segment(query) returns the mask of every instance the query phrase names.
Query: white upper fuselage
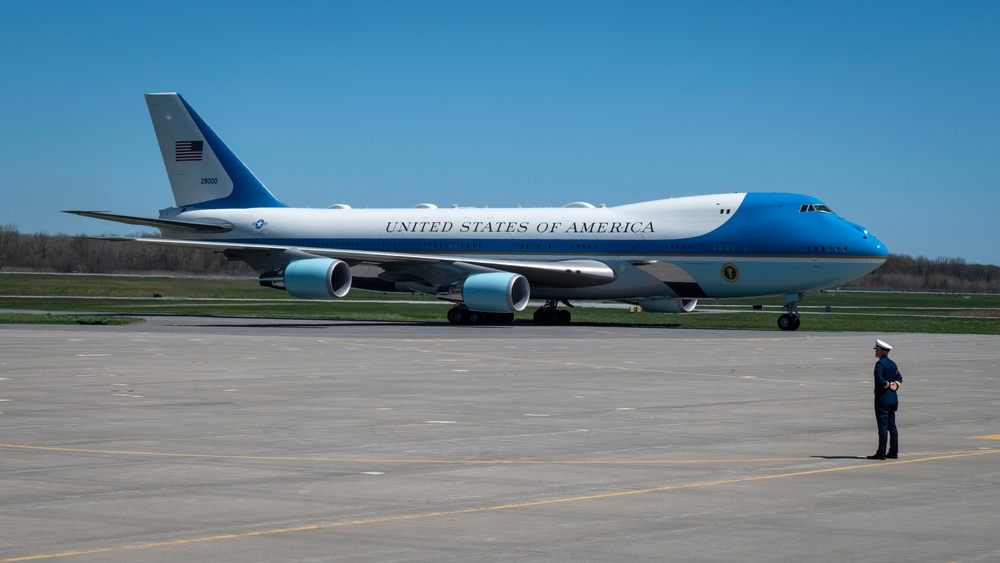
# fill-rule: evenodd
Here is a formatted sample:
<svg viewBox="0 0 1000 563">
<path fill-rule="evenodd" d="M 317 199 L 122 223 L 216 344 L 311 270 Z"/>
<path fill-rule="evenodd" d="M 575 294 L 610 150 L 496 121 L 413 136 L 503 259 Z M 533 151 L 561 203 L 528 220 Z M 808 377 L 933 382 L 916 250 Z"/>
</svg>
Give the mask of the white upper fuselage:
<svg viewBox="0 0 1000 563">
<path fill-rule="evenodd" d="M 738 208 L 746 194 L 733 194 L 677 198 L 613 207 L 511 208 L 447 208 L 329 209 L 295 208 L 208 209 L 160 214 L 164 218 L 176 218 L 194 222 L 230 224 L 234 230 L 213 238 L 217 240 L 327 239 L 412 240 L 501 240 L 506 238 L 552 240 L 629 240 L 635 238 L 673 240 L 700 237 L 716 229 L 732 218 L 731 212 Z"/>
</svg>

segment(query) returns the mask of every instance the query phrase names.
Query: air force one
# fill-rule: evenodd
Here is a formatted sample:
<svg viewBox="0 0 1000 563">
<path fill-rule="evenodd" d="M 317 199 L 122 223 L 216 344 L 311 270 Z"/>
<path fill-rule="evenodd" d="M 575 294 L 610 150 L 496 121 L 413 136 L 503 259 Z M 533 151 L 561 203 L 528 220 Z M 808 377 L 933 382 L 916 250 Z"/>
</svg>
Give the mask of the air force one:
<svg viewBox="0 0 1000 563">
<path fill-rule="evenodd" d="M 455 303 L 446 316 L 454 324 L 507 323 L 528 306 L 529 297 L 546 300 L 533 316 L 537 323 L 568 324 L 570 300 L 617 300 L 640 306 L 645 311 L 677 313 L 694 311 L 698 299 L 784 295 L 786 312 L 777 319 L 781 330 L 795 330 L 801 325 L 797 306 L 805 292 L 837 286 L 873 271 L 888 258 L 886 247 L 865 228 L 842 219 L 814 197 L 782 193 L 735 193 L 674 198 L 609 207 L 577 202 L 556 208 L 439 208 L 431 203 L 398 209 L 355 209 L 342 204 L 326 208 L 291 208 L 281 204 L 178 93 L 154 93 L 145 96 L 176 204 L 160 211 L 158 219 L 91 211 L 67 211 L 79 215 L 160 229 L 164 238 L 131 238 L 142 243 L 210 249 L 251 265 L 260 275 L 260 283 L 301 298 L 326 299 L 344 297 L 351 288 L 424 293 Z"/>
</svg>

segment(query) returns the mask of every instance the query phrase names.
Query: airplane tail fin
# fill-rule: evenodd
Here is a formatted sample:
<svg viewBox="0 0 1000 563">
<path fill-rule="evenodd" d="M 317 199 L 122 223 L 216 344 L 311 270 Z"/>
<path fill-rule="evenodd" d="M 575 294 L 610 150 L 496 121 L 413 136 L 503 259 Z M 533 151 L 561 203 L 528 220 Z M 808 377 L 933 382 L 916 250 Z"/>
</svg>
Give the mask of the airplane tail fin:
<svg viewBox="0 0 1000 563">
<path fill-rule="evenodd" d="M 284 207 L 187 103 L 178 93 L 151 93 L 145 97 L 177 207 L 196 208 L 229 208 Z"/>
</svg>

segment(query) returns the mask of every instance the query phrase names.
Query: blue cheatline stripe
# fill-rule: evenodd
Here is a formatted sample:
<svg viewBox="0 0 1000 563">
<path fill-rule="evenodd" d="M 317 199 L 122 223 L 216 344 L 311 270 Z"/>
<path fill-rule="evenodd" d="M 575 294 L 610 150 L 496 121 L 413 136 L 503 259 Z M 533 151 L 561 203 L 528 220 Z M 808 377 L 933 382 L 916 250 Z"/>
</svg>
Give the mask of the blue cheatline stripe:
<svg viewBox="0 0 1000 563">
<path fill-rule="evenodd" d="M 715 238 L 702 237 L 695 239 L 660 241 L 621 241 L 594 239 L 570 240 L 534 239 L 512 240 L 437 238 L 414 239 L 350 238 L 270 238 L 214 239 L 239 244 L 261 244 L 328 249 L 436 254 L 494 254 L 537 255 L 540 259 L 549 254 L 569 254 L 583 256 L 661 256 L 668 257 L 819 258 L 861 258 L 886 257 L 882 252 L 866 252 L 862 243 L 846 249 L 828 246 L 826 251 L 808 249 L 807 244 L 792 250 L 786 243 L 781 245 L 726 243 L 715 242 Z"/>
</svg>

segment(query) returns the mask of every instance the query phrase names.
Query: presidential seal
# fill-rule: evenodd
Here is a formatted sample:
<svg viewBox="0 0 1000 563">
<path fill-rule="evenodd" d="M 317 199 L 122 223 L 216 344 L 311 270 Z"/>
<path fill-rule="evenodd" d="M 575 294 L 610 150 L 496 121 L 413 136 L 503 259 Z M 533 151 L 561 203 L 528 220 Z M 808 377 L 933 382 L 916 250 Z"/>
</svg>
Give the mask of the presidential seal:
<svg viewBox="0 0 1000 563">
<path fill-rule="evenodd" d="M 739 280 L 740 274 L 738 267 L 734 264 L 730 263 L 727 263 L 722 266 L 721 270 L 721 274 L 724 279 L 729 282 L 735 282 Z"/>
</svg>

